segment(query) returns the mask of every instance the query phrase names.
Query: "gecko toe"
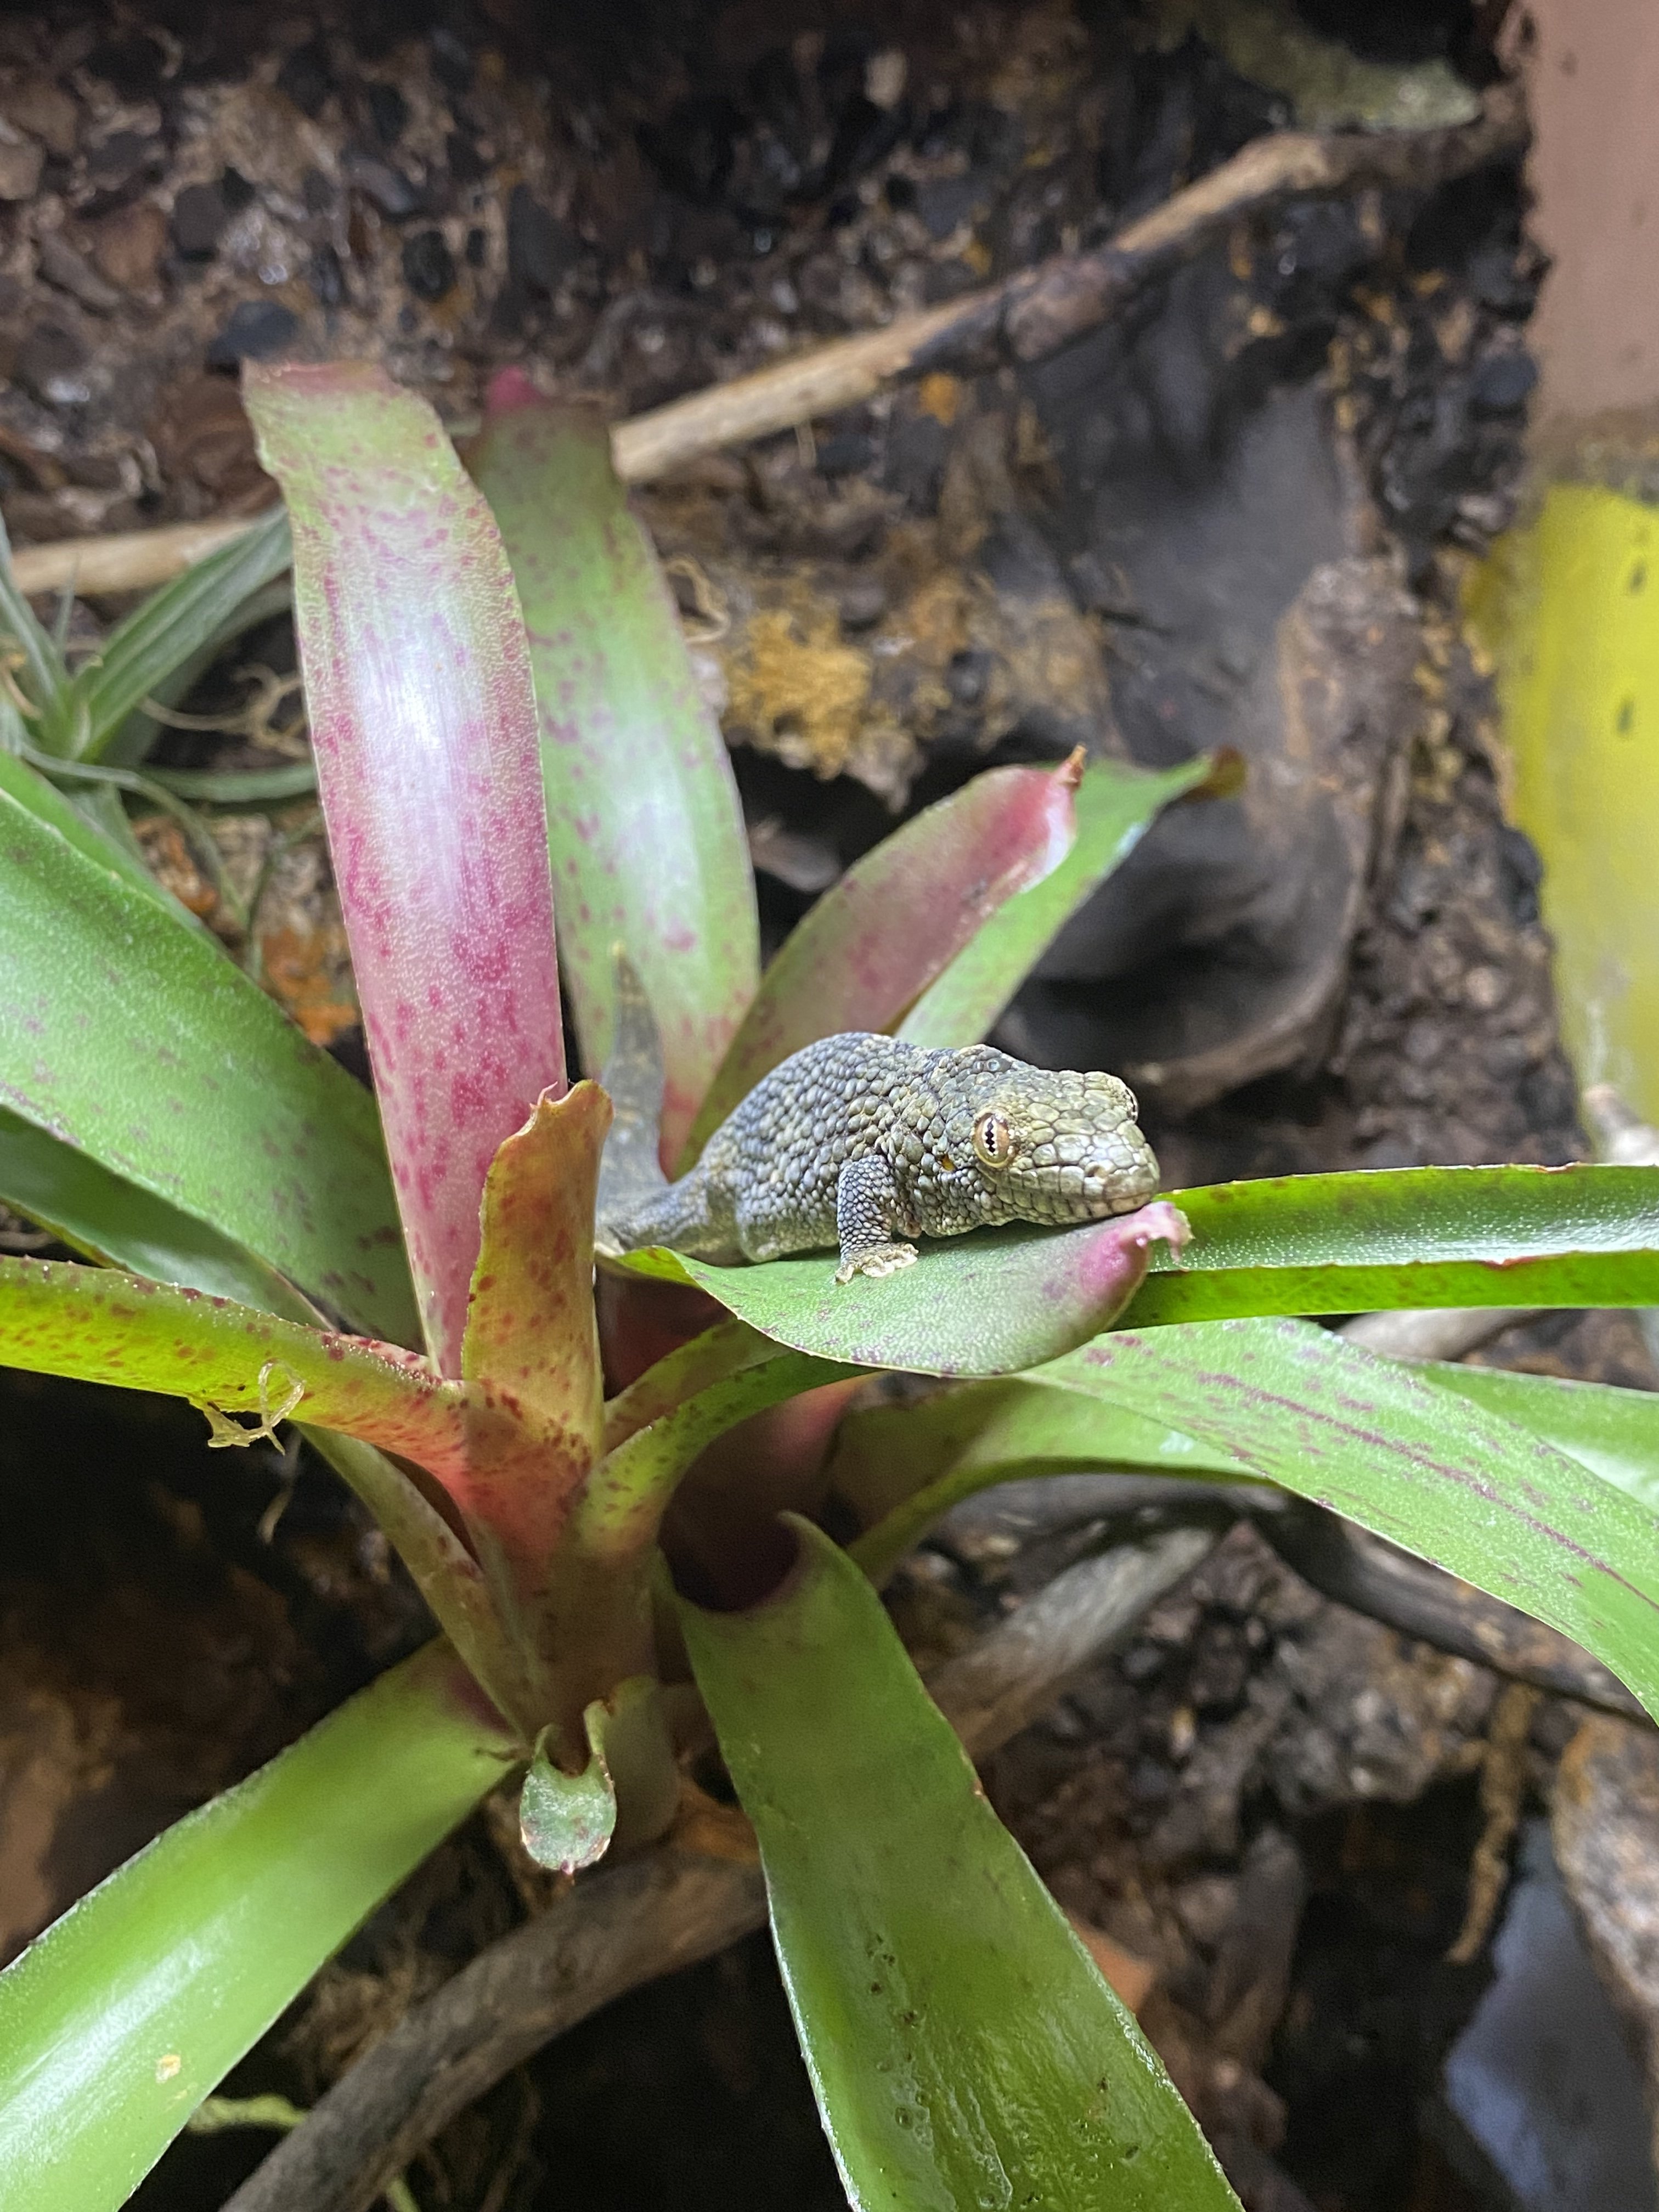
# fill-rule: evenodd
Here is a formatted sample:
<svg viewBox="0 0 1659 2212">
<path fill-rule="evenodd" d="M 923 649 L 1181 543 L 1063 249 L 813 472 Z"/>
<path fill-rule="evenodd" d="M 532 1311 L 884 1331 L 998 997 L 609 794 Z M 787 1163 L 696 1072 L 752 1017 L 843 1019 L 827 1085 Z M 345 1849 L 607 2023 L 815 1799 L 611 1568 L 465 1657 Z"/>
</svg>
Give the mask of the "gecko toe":
<svg viewBox="0 0 1659 2212">
<path fill-rule="evenodd" d="M 836 1272 L 835 1280 L 839 1285 L 845 1285 L 859 1273 L 875 1278 L 889 1275 L 914 1264 L 918 1256 L 915 1247 L 907 1243 L 890 1243 L 874 1248 L 850 1259 L 845 1260 Z"/>
</svg>

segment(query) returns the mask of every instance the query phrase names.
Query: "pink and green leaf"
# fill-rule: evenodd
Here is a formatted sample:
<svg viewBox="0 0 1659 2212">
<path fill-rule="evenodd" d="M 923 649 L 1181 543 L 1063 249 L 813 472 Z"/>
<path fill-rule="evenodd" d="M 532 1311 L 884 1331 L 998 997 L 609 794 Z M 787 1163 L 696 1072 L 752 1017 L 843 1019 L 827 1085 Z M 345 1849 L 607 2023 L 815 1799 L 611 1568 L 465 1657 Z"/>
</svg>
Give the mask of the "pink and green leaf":
<svg viewBox="0 0 1659 2212">
<path fill-rule="evenodd" d="M 1659 1168 L 1579 1165 L 1556 1169 L 1516 1166 L 1363 1171 L 1221 1184 L 1176 1194 L 1194 1233 L 1177 1266 L 1160 1254 L 1125 1320 L 1133 1328 L 1266 1314 L 1316 1314 L 1438 1306 L 1642 1306 L 1659 1304 Z"/>
<path fill-rule="evenodd" d="M 1513 1422 L 1580 1461 L 1601 1479 L 1625 1491 L 1650 1510 L 1659 1513 L 1659 1392 L 1594 1383 L 1475 1365 L 1430 1363 L 1413 1370 L 1423 1380 Z"/>
<path fill-rule="evenodd" d="M 1116 1472 L 1195 1480 L 1206 1486 L 1256 1480 L 1259 1470 L 1236 1449 L 1074 1385 L 1079 1360 L 1075 1354 L 1022 1376 L 963 1384 L 904 1407 L 873 1406 L 848 1415 L 838 1430 L 829 1473 L 830 1486 L 866 1529 L 850 1553 L 876 1581 L 952 1505 L 992 1485 L 1033 1477 Z M 1475 1366 L 1425 1364 L 1409 1369 L 1417 1382 L 1484 1409 L 1557 1450 L 1650 1510 L 1659 1504 L 1659 1394 Z"/>
<path fill-rule="evenodd" d="M 933 1047 L 961 1047 L 983 1039 L 1066 923 L 1127 857 L 1164 807 L 1184 797 L 1236 788 L 1236 773 L 1230 762 L 1208 755 L 1170 769 L 1152 772 L 1103 758 L 1086 766 L 1076 793 L 1076 841 L 1064 860 L 1042 878 L 1010 897 L 986 919 L 969 941 L 910 1008 L 897 1030 L 909 1042 Z"/>
<path fill-rule="evenodd" d="M 1587 1166 L 1569 1168 L 1431 1169 L 1312 1176 L 1181 1193 L 1139 1215 L 1071 1230 L 1009 1229 L 922 1244 L 918 1263 L 890 1278 L 834 1285 L 832 1257 L 819 1254 L 748 1267 L 724 1267 L 660 1252 L 631 1254 L 613 1265 L 645 1275 L 695 1284 L 761 1334 L 802 1352 L 854 1364 L 963 1376 L 1012 1372 L 1055 1357 L 1100 1331 L 1121 1309 L 1123 1326 L 1146 1327 L 1261 1314 L 1341 1312 L 1443 1305 L 1648 1306 L 1659 1304 L 1659 1169 Z M 1176 1207 L 1192 1228 L 1190 1243 L 1170 1239 L 1123 1306 L 1127 1255 L 1117 1247 L 1123 1231 Z"/>
<path fill-rule="evenodd" d="M 205 933 L 179 926 L 165 907 L 15 798 L 0 777 L 0 1104 L 119 1178 L 213 1231 L 354 1323 L 398 1340 L 418 1328 L 374 1099 L 331 1059 L 314 1048 Z"/>
<path fill-rule="evenodd" d="M 922 1243 L 916 1263 L 890 1277 L 836 1283 L 833 1256 L 817 1255 L 744 1267 L 722 1267 L 655 1249 L 629 1255 L 613 1264 L 646 1276 L 696 1284 L 762 1334 L 800 1352 L 841 1363 L 945 1376 L 994 1376 L 1031 1366 L 1083 1343 L 1110 1323 L 1143 1280 L 1154 1241 L 1184 1239 L 1186 1225 L 1174 1206 L 1160 1202 L 1132 1214 L 1062 1233 L 1025 1228 Z"/>
<path fill-rule="evenodd" d="M 1335 1510 L 1557 1628 L 1601 1659 L 1659 1716 L 1659 1521 L 1645 1505 L 1540 1437 L 1398 1364 L 1376 1358 L 1322 1328 L 1286 1320 L 1261 1320 L 1109 1334 L 1048 1367 L 1042 1379 L 1103 1400 L 1235 1454 L 1258 1474 Z"/>
<path fill-rule="evenodd" d="M 791 1054 L 822 1036 L 846 1030 L 890 1030 L 1004 903 L 1051 872 L 1072 849 L 1078 768 L 1070 761 L 1056 771 L 1027 768 L 994 769 L 914 818 L 860 860 L 812 908 L 775 957 L 695 1119 L 690 1146 L 694 1152 L 762 1077 Z"/>
<path fill-rule="evenodd" d="M 527 1124 L 505 1141 L 495 1156 L 484 1190 L 480 1246 L 462 1349 L 463 1378 L 507 1400 L 544 1430 L 568 1434 L 590 1461 L 599 1452 L 603 1421 L 603 1385 L 592 1289 L 594 1198 L 600 1157 L 611 1120 L 610 1101 L 598 1085 L 583 1081 L 562 1099 L 543 1097 Z"/>
<path fill-rule="evenodd" d="M 248 367 L 245 390 L 264 459 L 285 491 L 294 541 L 295 617 L 325 819 L 427 1345 L 444 1372 L 457 1372 L 486 1172 L 499 1145 L 526 1121 L 542 1091 L 562 1092 L 564 1072 L 544 813 L 532 673 L 515 591 L 495 523 L 428 405 L 367 365 Z"/>
<path fill-rule="evenodd" d="M 647 535 L 630 511 L 612 466 L 606 427 L 592 411 L 543 402 L 518 369 L 498 374 L 488 394 L 484 429 L 466 457 L 498 522 L 523 605 L 536 688 L 562 964 L 586 1067 L 596 1073 L 609 1061 L 613 1030 L 612 945 L 623 944 L 643 980 L 661 1037 L 665 1083 L 662 1124 L 664 1156 L 673 1158 L 757 987 L 759 945 L 753 882 L 734 779 L 718 723 L 699 690 L 672 600 Z"/>
<path fill-rule="evenodd" d="M 444 1382 L 422 1357 L 394 1346 L 309 1328 L 226 1300 L 109 1269 L 7 1255 L 0 1258 L 0 1364 L 115 1386 L 165 1392 L 228 1415 L 252 1415 L 264 1422 L 298 1416 L 413 1459 L 447 1482 L 465 1476 L 469 1455 L 467 1395 L 460 1383 Z"/>
<path fill-rule="evenodd" d="M 873 1590 L 853 1563 L 809 1523 L 796 1522 L 799 1565 L 775 1599 L 741 1615 L 680 1607 L 687 1647 L 735 1786 L 759 1838 L 775 1942 L 808 2070 L 850 2204 L 951 2210 L 951 2207 L 1023 2203 L 1066 2212 L 1237 2212 L 1237 2198 L 1164 2069 L 985 1797 L 960 1743 L 927 1693 Z"/>
</svg>

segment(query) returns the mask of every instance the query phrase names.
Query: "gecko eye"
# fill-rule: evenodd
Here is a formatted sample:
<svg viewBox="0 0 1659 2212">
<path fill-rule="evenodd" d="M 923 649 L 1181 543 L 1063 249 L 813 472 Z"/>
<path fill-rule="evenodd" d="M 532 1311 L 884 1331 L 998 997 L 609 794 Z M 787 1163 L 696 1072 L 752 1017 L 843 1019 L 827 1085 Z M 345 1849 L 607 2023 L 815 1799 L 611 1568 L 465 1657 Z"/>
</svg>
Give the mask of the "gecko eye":
<svg viewBox="0 0 1659 2212">
<path fill-rule="evenodd" d="M 972 1139 L 974 1150 L 980 1161 L 988 1167 L 1000 1168 L 1007 1164 L 1015 1147 L 1007 1120 L 999 1113 L 988 1112 L 981 1115 L 973 1126 Z"/>
</svg>

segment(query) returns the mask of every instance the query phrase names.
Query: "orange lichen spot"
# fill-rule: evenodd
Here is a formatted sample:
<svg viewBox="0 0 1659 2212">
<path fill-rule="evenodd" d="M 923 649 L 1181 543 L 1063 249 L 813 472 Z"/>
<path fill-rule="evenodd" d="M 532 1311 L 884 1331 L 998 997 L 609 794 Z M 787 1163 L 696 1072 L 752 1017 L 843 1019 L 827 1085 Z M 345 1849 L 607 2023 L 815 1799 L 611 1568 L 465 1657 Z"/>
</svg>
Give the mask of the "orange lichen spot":
<svg viewBox="0 0 1659 2212">
<path fill-rule="evenodd" d="M 261 934 L 261 951 L 266 983 L 312 1043 L 325 1048 L 356 1024 L 359 1011 L 344 984 L 344 935 L 337 924 L 303 931 L 285 925 Z"/>
<path fill-rule="evenodd" d="M 924 376 L 918 386 L 916 396 L 921 410 L 947 428 L 952 426 L 961 408 L 964 394 L 963 383 L 956 376 L 942 372 L 933 372 Z"/>
<path fill-rule="evenodd" d="M 169 817 L 155 817 L 136 822 L 133 829 L 150 872 L 160 884 L 199 919 L 212 921 L 220 904 L 217 890 L 202 869 L 179 822 Z"/>
</svg>

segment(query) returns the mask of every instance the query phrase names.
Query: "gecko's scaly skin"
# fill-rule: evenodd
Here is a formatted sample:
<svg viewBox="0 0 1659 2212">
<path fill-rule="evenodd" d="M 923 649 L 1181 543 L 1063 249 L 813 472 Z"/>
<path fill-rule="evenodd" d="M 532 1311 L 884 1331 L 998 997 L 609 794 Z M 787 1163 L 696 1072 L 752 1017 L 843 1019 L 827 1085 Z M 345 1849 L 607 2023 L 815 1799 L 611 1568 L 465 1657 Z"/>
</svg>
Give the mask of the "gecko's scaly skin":
<svg viewBox="0 0 1659 2212">
<path fill-rule="evenodd" d="M 842 1283 L 856 1273 L 884 1275 L 916 1258 L 908 1237 L 950 1236 L 1014 1221 L 1065 1224 L 1135 1210 L 1156 1190 L 1158 1164 L 1137 1124 L 1134 1096 L 1113 1075 L 1040 1071 L 984 1045 L 957 1050 L 929 1049 L 872 1033 L 845 1033 L 823 1039 L 791 1056 L 763 1079 L 711 1137 L 696 1167 L 681 1180 L 604 1224 L 606 1242 L 619 1250 L 657 1244 L 714 1261 L 760 1261 L 839 1244 Z"/>
</svg>

